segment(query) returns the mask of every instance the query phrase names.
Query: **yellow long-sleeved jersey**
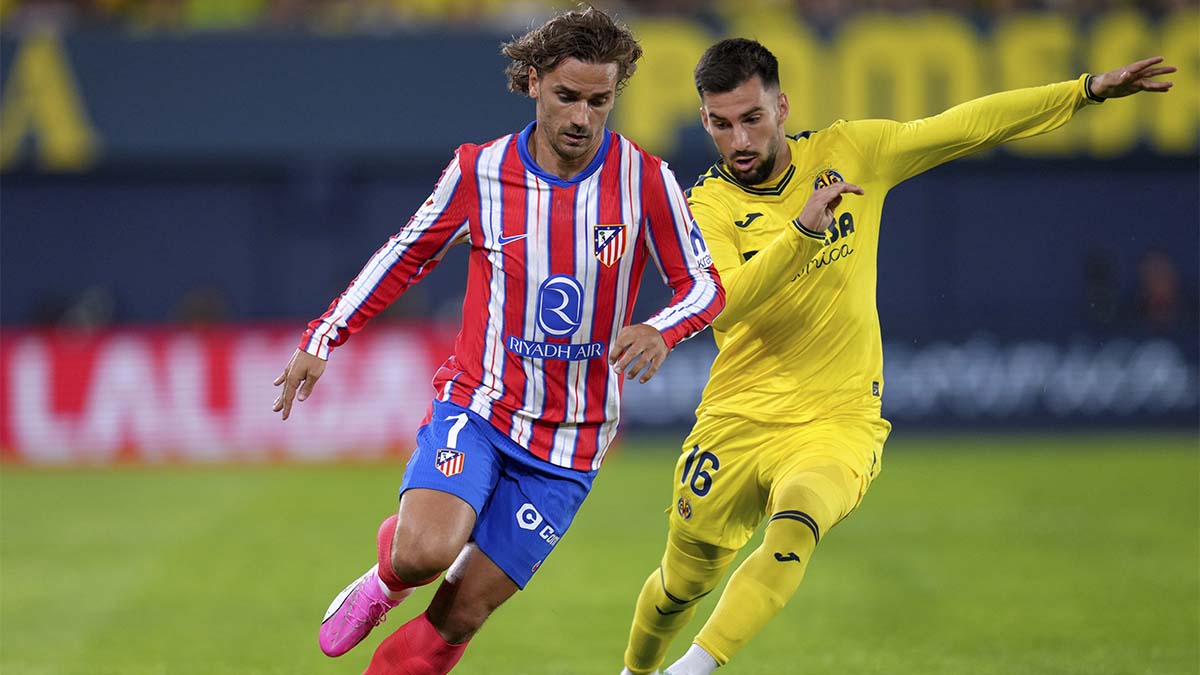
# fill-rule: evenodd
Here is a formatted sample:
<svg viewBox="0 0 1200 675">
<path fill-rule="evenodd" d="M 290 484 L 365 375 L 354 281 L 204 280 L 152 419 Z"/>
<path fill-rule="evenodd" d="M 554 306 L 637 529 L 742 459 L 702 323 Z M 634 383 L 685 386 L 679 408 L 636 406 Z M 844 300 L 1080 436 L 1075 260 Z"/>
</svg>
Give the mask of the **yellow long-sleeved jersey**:
<svg viewBox="0 0 1200 675">
<path fill-rule="evenodd" d="M 824 130 L 788 137 L 792 164 L 776 181 L 753 187 L 739 186 L 719 162 L 690 191 L 689 202 L 726 289 L 726 308 L 713 324 L 718 351 L 697 414 L 737 416 L 765 423 L 799 423 L 840 414 L 879 415 L 883 381 L 882 345 L 876 304 L 877 250 L 881 213 L 888 190 L 900 182 L 947 161 L 1009 141 L 1044 133 L 1059 127 L 1089 102 L 1085 75 L 1073 81 L 994 94 L 959 105 L 935 116 L 906 123 L 885 120 L 839 121 Z M 846 195 L 822 240 L 792 225 L 816 187 L 843 180 L 863 187 L 866 196 Z"/>
</svg>

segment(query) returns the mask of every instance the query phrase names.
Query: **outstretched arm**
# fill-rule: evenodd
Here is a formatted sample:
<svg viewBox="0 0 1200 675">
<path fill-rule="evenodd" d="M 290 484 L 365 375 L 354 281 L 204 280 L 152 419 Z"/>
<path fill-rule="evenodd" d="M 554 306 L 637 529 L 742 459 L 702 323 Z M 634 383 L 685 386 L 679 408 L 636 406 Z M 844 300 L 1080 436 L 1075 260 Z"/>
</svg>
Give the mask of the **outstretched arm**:
<svg viewBox="0 0 1200 675">
<path fill-rule="evenodd" d="M 868 120 L 845 123 L 846 137 L 877 170 L 881 178 L 893 185 L 945 162 L 1008 142 L 1049 132 L 1065 124 L 1084 106 L 1144 91 L 1165 92 L 1171 88 L 1172 82 L 1157 81 L 1150 78 L 1177 71 L 1174 66 L 1161 66 L 1162 57 L 1154 57 L 1097 75 L 1084 75 L 1076 80 L 998 93 L 963 103 L 935 116 L 904 123 L 887 120 Z"/>
</svg>

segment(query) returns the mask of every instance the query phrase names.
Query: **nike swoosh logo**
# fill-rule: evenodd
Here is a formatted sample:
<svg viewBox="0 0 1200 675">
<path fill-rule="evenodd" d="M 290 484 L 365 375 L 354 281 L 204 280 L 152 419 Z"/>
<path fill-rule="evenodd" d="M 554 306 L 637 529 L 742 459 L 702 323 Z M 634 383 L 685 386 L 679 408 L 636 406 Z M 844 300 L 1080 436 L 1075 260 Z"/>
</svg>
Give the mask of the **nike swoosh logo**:
<svg viewBox="0 0 1200 675">
<path fill-rule="evenodd" d="M 524 234 L 515 235 L 510 237 L 500 236 L 497 240 L 500 246 L 503 246 L 516 241 L 526 238 L 528 235 L 528 233 L 522 233 Z"/>
</svg>

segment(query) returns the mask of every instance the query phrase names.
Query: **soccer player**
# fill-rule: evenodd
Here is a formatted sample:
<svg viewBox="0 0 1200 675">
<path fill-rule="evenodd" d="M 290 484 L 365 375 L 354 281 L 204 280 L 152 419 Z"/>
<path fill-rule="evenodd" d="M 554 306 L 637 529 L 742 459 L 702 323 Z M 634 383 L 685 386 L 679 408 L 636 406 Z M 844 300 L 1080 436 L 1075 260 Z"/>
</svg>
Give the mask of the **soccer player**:
<svg viewBox="0 0 1200 675">
<path fill-rule="evenodd" d="M 567 531 L 589 490 L 617 428 L 622 379 L 650 380 L 674 345 L 706 327 L 723 306 L 723 291 L 680 188 L 668 166 L 604 126 L 621 87 L 633 73 L 642 50 L 630 31 L 598 9 L 566 12 L 504 46 L 510 88 L 535 100 L 536 118 L 523 130 L 480 145 L 461 145 L 425 204 L 368 262 L 348 288 L 304 334 L 301 345 L 275 383 L 285 387 L 273 405 L 286 421 L 294 401 L 309 398 L 331 352 L 435 266 L 452 244 L 471 246 L 462 325 L 452 353 L 433 377 L 435 393 L 402 480 L 398 513 L 386 519 L 377 531 L 378 562 L 334 598 L 318 632 L 321 650 L 333 657 L 349 651 L 404 598 L 448 569 L 428 609 L 380 643 L 367 674 L 440 675 L 450 672 L 487 616 L 528 582 Z M 643 323 L 629 325 L 645 265 L 651 258 L 675 293 L 669 305 Z"/>
<path fill-rule="evenodd" d="M 711 615 L 684 656 L 665 670 L 670 675 L 707 675 L 727 663 L 793 596 L 820 539 L 858 506 L 878 472 L 890 424 L 881 417 L 882 349 L 875 299 L 877 248 L 881 210 L 889 188 L 948 160 L 1060 127 L 1085 106 L 1142 91 L 1163 92 L 1172 84 L 1149 79 L 1175 70 L 1154 57 L 1104 74 L 979 98 L 925 119 L 904 123 L 884 120 L 840 121 L 821 131 L 785 135 L 789 99 L 780 91 L 777 60 L 761 43 L 729 38 L 707 49 L 695 70 L 703 124 L 718 149 L 720 160 L 691 190 L 689 202 L 726 288 L 726 308 L 712 325 L 719 350 L 676 470 L 666 549 L 659 567 L 647 578 L 637 602 L 625 659 L 625 675 L 656 673 L 674 636 L 694 615 L 698 601 L 713 589 L 764 517 L 767 521 L 763 543 L 735 570 Z"/>
</svg>

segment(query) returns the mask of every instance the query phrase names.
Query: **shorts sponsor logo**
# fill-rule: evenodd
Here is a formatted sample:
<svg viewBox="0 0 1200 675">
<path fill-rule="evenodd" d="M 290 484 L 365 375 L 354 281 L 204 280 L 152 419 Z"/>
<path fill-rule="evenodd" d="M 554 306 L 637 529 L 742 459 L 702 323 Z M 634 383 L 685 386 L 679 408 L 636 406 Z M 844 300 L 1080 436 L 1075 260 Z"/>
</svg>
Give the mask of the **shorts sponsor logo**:
<svg viewBox="0 0 1200 675">
<path fill-rule="evenodd" d="M 442 474 L 448 478 L 460 474 L 463 470 L 465 462 L 465 456 L 463 452 L 457 450 L 447 449 L 442 449 L 437 452 L 435 459 L 435 466 Z"/>
<path fill-rule="evenodd" d="M 536 529 L 543 521 L 543 517 L 532 504 L 527 502 L 520 508 L 516 514 L 517 521 L 521 529 L 530 530 Z"/>
<path fill-rule="evenodd" d="M 680 516 L 685 520 L 690 519 L 692 512 L 692 508 L 689 500 L 685 497 L 680 497 L 677 503 L 677 510 Z"/>
<path fill-rule="evenodd" d="M 527 502 L 517 511 L 516 516 L 518 524 L 521 529 L 533 531 L 542 526 L 537 535 L 553 547 L 560 539 L 560 537 L 551 525 L 547 524 L 543 526 L 544 518 L 532 504 Z"/>
</svg>

